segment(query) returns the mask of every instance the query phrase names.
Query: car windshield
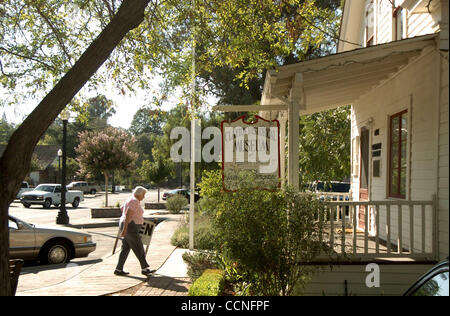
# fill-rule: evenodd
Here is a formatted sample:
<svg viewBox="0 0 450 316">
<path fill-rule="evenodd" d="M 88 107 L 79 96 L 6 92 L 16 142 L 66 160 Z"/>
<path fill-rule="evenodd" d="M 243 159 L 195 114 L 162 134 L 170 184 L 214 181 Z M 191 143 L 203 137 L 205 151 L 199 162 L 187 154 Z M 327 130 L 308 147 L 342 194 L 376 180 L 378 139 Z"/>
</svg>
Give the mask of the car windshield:
<svg viewBox="0 0 450 316">
<path fill-rule="evenodd" d="M 52 192 L 54 191 L 55 186 L 45 185 L 40 185 L 35 188 L 35 191 L 39 191 Z"/>
</svg>

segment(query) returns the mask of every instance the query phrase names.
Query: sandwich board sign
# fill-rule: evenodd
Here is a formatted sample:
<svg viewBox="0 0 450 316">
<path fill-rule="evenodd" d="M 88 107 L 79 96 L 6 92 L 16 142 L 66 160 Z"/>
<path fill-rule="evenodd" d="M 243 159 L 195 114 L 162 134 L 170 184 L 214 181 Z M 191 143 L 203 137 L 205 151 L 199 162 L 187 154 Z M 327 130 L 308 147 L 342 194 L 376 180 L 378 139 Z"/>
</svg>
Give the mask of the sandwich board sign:
<svg viewBox="0 0 450 316">
<path fill-rule="evenodd" d="M 280 124 L 278 120 L 268 120 L 256 115 L 253 122 L 245 121 L 245 115 L 231 121 L 221 121 L 222 145 L 222 175 L 223 189 L 226 191 L 236 191 L 239 187 L 242 177 L 249 173 L 254 174 L 254 188 L 261 189 L 273 190 L 280 187 L 280 150 L 279 146 L 280 130 Z"/>
<path fill-rule="evenodd" d="M 144 220 L 144 224 L 142 225 L 139 233 L 141 237 L 143 244 L 147 246 L 146 249 L 146 254 L 147 254 L 152 237 L 156 225 L 154 221 L 148 220 Z"/>
<path fill-rule="evenodd" d="M 142 243 L 147 246 L 146 249 L 146 254 L 147 254 L 152 237 L 156 224 L 154 221 L 148 220 L 144 220 L 144 224 L 142 225 L 140 230 L 139 233 L 141 237 Z M 112 254 L 114 254 L 116 249 L 118 240 L 120 239 L 120 235 L 121 231 L 119 226 L 119 229 L 114 246 Z"/>
<path fill-rule="evenodd" d="M 141 227 L 141 229 L 139 233 L 141 237 L 143 244 L 149 245 L 151 240 L 152 236 L 155 226 L 155 222 L 154 222 L 150 220 L 144 220 L 144 224 Z"/>
</svg>

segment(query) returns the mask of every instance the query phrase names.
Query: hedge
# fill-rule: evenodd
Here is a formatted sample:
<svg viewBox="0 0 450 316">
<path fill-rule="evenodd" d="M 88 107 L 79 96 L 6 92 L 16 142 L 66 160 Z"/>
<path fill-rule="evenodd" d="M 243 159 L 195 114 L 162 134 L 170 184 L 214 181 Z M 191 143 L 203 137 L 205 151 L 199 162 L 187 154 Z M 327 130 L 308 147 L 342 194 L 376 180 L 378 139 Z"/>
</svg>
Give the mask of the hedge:
<svg viewBox="0 0 450 316">
<path fill-rule="evenodd" d="M 188 295 L 191 296 L 221 296 L 224 291 L 225 280 L 223 271 L 209 269 L 204 271 L 204 272 L 190 287 Z"/>
</svg>

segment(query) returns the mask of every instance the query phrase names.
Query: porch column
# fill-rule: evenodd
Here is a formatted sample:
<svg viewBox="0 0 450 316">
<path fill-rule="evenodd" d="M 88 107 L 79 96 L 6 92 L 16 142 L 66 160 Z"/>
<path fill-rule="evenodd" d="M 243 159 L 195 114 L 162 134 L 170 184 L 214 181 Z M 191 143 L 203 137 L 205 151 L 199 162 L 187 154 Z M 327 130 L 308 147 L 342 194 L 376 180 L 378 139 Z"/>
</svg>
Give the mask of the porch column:
<svg viewBox="0 0 450 316">
<path fill-rule="evenodd" d="M 278 113 L 278 119 L 280 123 L 280 145 L 279 143 L 280 149 L 280 173 L 281 183 L 283 186 L 286 182 L 286 133 L 287 115 L 287 111 L 283 111 Z"/>
<path fill-rule="evenodd" d="M 300 109 L 305 109 L 306 101 L 303 83 L 303 73 L 297 73 L 294 77 L 291 90 L 290 90 L 288 110 L 288 184 L 291 185 L 298 190 L 299 188 L 299 127 Z"/>
<path fill-rule="evenodd" d="M 296 102 L 290 102 L 289 106 L 288 115 L 288 184 L 299 190 L 299 104 Z"/>
</svg>

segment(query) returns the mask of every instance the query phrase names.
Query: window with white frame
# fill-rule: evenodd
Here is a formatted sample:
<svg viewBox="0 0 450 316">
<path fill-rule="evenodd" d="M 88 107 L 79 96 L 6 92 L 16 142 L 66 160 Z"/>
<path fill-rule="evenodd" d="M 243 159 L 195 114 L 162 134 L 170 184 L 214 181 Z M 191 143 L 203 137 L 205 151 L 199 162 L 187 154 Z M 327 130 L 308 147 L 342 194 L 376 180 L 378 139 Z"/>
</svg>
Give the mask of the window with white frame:
<svg viewBox="0 0 450 316">
<path fill-rule="evenodd" d="M 401 40 L 405 38 L 405 13 L 405 9 L 399 6 L 395 7 L 395 3 L 394 1 L 393 16 L 393 40 Z"/>
<path fill-rule="evenodd" d="M 366 10 L 365 25 L 366 25 L 365 32 L 366 47 L 372 46 L 375 44 L 374 35 L 375 24 L 374 15 L 374 0 L 371 0 L 367 6 Z"/>
</svg>

